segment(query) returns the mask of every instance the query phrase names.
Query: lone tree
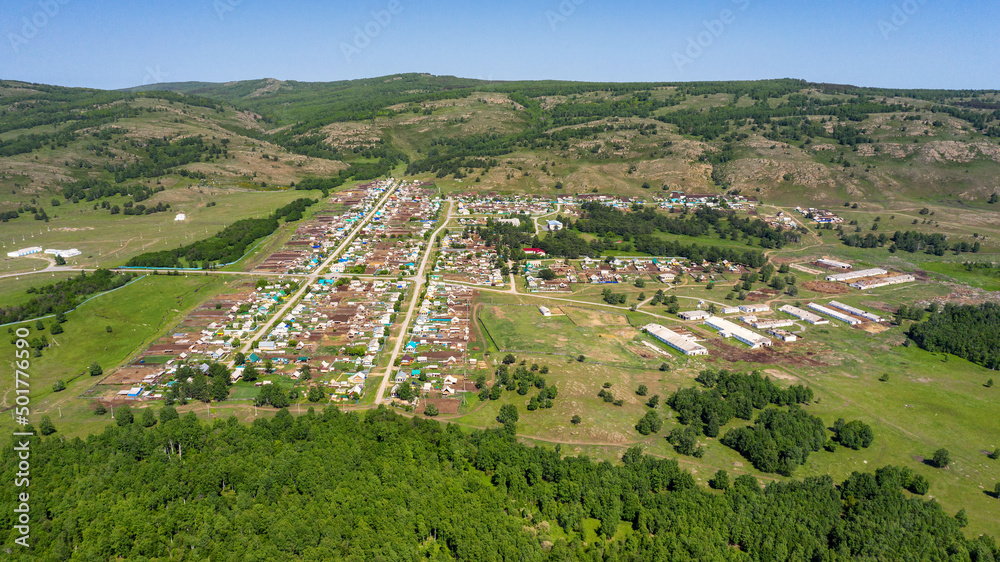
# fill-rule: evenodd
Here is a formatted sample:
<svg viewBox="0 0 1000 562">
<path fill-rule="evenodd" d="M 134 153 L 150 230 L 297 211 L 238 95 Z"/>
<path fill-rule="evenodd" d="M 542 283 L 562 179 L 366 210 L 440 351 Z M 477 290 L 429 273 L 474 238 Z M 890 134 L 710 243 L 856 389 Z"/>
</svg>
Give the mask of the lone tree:
<svg viewBox="0 0 1000 562">
<path fill-rule="evenodd" d="M 428 404 L 426 405 L 424 413 L 426 416 L 431 417 L 438 416 L 439 412 L 437 408 L 434 404 Z"/>
<path fill-rule="evenodd" d="M 50 435 L 57 431 L 49 416 L 43 416 L 39 425 L 39 430 L 42 435 Z"/>
<path fill-rule="evenodd" d="M 948 466 L 950 462 L 949 452 L 943 448 L 939 448 L 934 454 L 932 460 L 933 465 L 939 468 L 944 468 Z"/>
<path fill-rule="evenodd" d="M 499 413 L 496 419 L 500 424 L 506 425 L 511 423 L 515 423 L 519 421 L 519 414 L 516 406 L 512 404 L 506 404 L 500 407 Z"/>
<path fill-rule="evenodd" d="M 88 370 L 89 374 L 92 376 L 100 376 L 103 374 L 103 370 L 101 366 L 96 362 L 92 362 Z"/>
<path fill-rule="evenodd" d="M 573 415 L 571 419 L 571 423 L 574 425 L 578 425 L 582 422 L 582 418 L 578 415 Z"/>
<path fill-rule="evenodd" d="M 640 396 L 646 396 L 648 393 L 648 388 L 646 385 L 642 384 L 640 385 L 639 385 L 636 391 L 636 394 Z"/>
<path fill-rule="evenodd" d="M 99 401 L 94 409 L 94 414 L 97 415 L 103 415 L 107 413 L 107 408 L 100 402 Z"/>
</svg>

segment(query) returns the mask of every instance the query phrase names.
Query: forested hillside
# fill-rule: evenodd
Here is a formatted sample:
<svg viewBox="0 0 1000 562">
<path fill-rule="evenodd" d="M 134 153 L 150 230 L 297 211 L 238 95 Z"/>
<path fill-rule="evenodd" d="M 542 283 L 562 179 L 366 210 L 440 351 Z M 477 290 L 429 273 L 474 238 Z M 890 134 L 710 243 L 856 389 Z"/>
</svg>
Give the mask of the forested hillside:
<svg viewBox="0 0 1000 562">
<path fill-rule="evenodd" d="M 352 178 L 365 180 L 396 173 L 467 182 L 468 188 L 578 193 L 605 189 L 620 194 L 655 194 L 674 189 L 780 197 L 792 192 L 826 203 L 852 197 L 874 200 L 946 195 L 969 201 L 988 198 L 996 189 L 994 178 L 1000 167 L 1000 97 L 996 91 L 894 90 L 780 80 L 680 83 L 499 82 L 420 74 L 403 74 L 355 81 L 312 83 L 266 79 L 220 84 L 198 83 L 160 84 L 112 92 L 0 81 L 0 158 L 14 159 L 0 178 L 0 186 L 45 195 L 42 189 L 78 201 L 82 193 L 71 185 L 101 185 L 90 196 L 122 191 L 122 183 L 179 178 L 261 187 L 320 181 L 330 189 Z M 16 213 L 26 202 L 16 198 L 0 204 L 0 213 Z M 954 163 L 972 165 L 957 172 Z"/>
<path fill-rule="evenodd" d="M 560 455 L 557 449 L 527 447 L 512 440 L 513 427 L 466 435 L 456 427 L 395 415 L 381 408 L 362 415 L 331 409 L 294 418 L 284 409 L 272 420 L 261 418 L 246 426 L 230 419 L 203 426 L 191 412 L 180 418 L 167 406 L 155 417 L 119 410 L 116 424 L 84 440 L 41 439 L 31 447 L 32 549 L 10 560 L 114 559 L 239 560 L 636 560 L 994 560 L 998 553 L 993 538 L 965 539 L 956 520 L 933 502 L 910 498 L 902 491 L 913 475 L 906 469 L 884 468 L 873 474 L 855 474 L 837 485 L 828 477 L 769 484 L 762 489 L 754 477 L 712 479 L 723 492 L 706 492 L 674 460 L 658 460 L 631 449 L 620 466 Z M 18 466 L 13 455 L 4 455 L 3 476 L 11 482 Z M 13 505 L 14 487 L 2 491 L 4 505 Z M 4 529 L 12 528 L 11 510 L 2 514 Z"/>
</svg>

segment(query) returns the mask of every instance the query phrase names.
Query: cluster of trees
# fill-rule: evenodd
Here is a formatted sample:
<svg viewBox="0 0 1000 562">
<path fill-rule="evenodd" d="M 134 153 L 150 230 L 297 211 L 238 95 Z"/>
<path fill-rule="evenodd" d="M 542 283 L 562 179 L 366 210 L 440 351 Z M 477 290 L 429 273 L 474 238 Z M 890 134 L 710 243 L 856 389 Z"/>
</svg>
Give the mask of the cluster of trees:
<svg viewBox="0 0 1000 562">
<path fill-rule="evenodd" d="M 860 122 L 873 113 L 890 113 L 911 111 L 903 105 L 872 102 L 865 95 L 846 100 L 819 100 L 805 96 L 790 96 L 787 102 L 772 105 L 767 99 L 772 94 L 766 93 L 752 105 L 746 106 L 738 105 L 734 102 L 728 106 L 714 107 L 707 110 L 691 109 L 670 112 L 655 118 L 660 121 L 677 125 L 681 132 L 709 140 L 735 133 L 734 128 L 745 123 L 754 122 L 756 129 L 763 129 L 763 136 L 772 140 L 788 142 L 811 136 L 836 139 L 843 144 L 854 144 L 868 140 L 845 128 L 838 131 L 835 126 L 833 135 L 826 133 L 824 128 L 811 124 L 810 116 L 826 116 L 840 120 Z M 794 83 L 777 91 L 795 88 Z M 775 97 L 786 95 L 775 92 Z"/>
<path fill-rule="evenodd" d="M 508 353 L 497 368 L 494 386 L 490 387 L 484 375 L 480 375 L 476 380 L 475 384 L 480 391 L 479 396 L 481 401 L 500 399 L 504 390 L 515 392 L 524 397 L 534 388 L 539 389 L 539 394 L 531 397 L 528 404 L 528 410 L 534 411 L 540 408 L 551 408 L 558 393 L 557 387 L 548 385 L 542 375 L 547 374 L 549 370 L 548 366 L 540 366 L 536 363 L 531 365 L 530 370 L 526 365 L 526 361 L 522 361 L 518 366 L 511 368 L 517 361 L 513 354 Z"/>
<path fill-rule="evenodd" d="M 210 363 L 206 372 L 197 365 L 183 365 L 176 370 L 174 376 L 174 383 L 170 385 L 164 396 L 164 403 L 169 406 L 177 403 L 182 405 L 187 404 L 189 400 L 196 400 L 207 403 L 211 401 L 220 402 L 228 399 L 231 384 L 230 371 L 226 366 L 220 363 Z"/>
<path fill-rule="evenodd" d="M 31 448 L 34 461 L 45 468 L 45 478 L 32 480 L 33 523 L 52 532 L 32 533 L 31 549 L 9 552 L 9 560 L 167 558 L 181 552 L 190 558 L 327 559 L 354 557 L 358 559 L 551 560 L 702 559 L 799 560 L 854 559 L 957 559 L 984 562 L 1000 555 L 992 537 L 965 538 L 959 521 L 934 502 L 910 499 L 902 493 L 918 479 L 905 469 L 886 467 L 872 473 L 855 473 L 839 484 L 827 476 L 768 483 L 764 488 L 752 475 L 711 479 L 724 493 L 706 492 L 676 461 L 644 456 L 637 447 L 626 452 L 621 463 L 595 462 L 585 457 L 564 456 L 558 449 L 526 446 L 515 441 L 511 426 L 469 433 L 422 418 L 404 418 L 381 408 L 359 415 L 331 407 L 294 418 L 287 410 L 244 426 L 233 418 L 202 425 L 192 412 L 179 417 L 173 408 L 127 416 L 116 407 L 117 422 L 85 439 L 35 438 Z M 598 536 L 610 539 L 622 524 L 633 530 L 620 540 L 584 540 L 586 519 L 596 519 Z M 17 455 L 4 455 L 0 467 L 6 479 L 18 472 Z M 0 489 L 0 500 L 13 506 L 16 487 Z M 4 526 L 8 543 L 17 535 L 12 523 Z"/>
<path fill-rule="evenodd" d="M 684 244 L 679 241 L 662 240 L 653 236 L 640 236 L 635 239 L 634 243 L 636 250 L 653 256 L 672 256 L 683 257 L 695 262 L 708 261 L 714 263 L 725 261 L 741 264 L 753 268 L 759 268 L 767 263 L 767 258 L 763 252 L 748 249 L 744 250 L 715 246 L 705 246 L 694 243 L 690 244 Z"/>
<path fill-rule="evenodd" d="M 810 452 L 819 451 L 827 440 L 825 427 L 821 419 L 806 412 L 797 405 L 793 405 L 787 410 L 769 408 L 759 414 L 753 426 L 736 428 L 727 431 L 720 442 L 742 454 L 758 469 L 767 472 L 775 472 L 788 476 L 792 474 L 797 466 L 805 463 Z"/>
<path fill-rule="evenodd" d="M 762 409 L 769 405 L 783 406 L 808 403 L 813 397 L 813 390 L 800 384 L 786 388 L 781 388 L 759 372 L 739 373 L 724 370 L 708 369 L 700 372 L 696 379 L 704 388 L 691 387 L 679 390 L 666 399 L 666 403 L 678 413 L 678 421 L 709 437 L 719 436 L 720 427 L 735 418 L 750 420 L 755 409 Z"/>
<path fill-rule="evenodd" d="M 945 235 L 940 233 L 924 233 L 913 231 L 896 231 L 891 238 L 892 244 L 890 251 L 897 249 L 912 253 L 922 250 L 926 253 L 941 256 L 949 250 L 959 253 L 967 252 L 978 253 L 981 245 L 978 241 L 971 244 L 965 241 L 949 246 Z"/>
<path fill-rule="evenodd" d="M 1000 329 L 1000 305 L 993 303 L 986 303 L 981 305 L 964 305 L 946 304 L 940 312 L 931 315 L 927 322 L 912 324 L 906 335 L 926 351 L 950 353 L 991 369 L 1000 369 Z"/>
<path fill-rule="evenodd" d="M 283 218 L 289 222 L 300 220 L 305 209 L 315 203 L 311 198 L 300 198 L 277 210 L 268 218 L 240 220 L 230 225 L 212 237 L 176 249 L 145 253 L 132 258 L 127 262 L 126 267 L 147 267 L 172 268 L 198 265 L 206 269 L 215 265 L 235 262 L 245 254 L 248 248 L 259 240 L 273 233 L 279 226 L 279 219 Z"/>
<path fill-rule="evenodd" d="M 542 375 L 548 373 L 548 367 L 532 364 L 529 369 L 525 361 L 512 368 L 516 360 L 514 354 L 507 354 L 497 369 L 495 375 L 495 384 L 492 388 L 487 386 L 485 377 L 481 377 L 475 382 L 480 390 L 479 395 L 480 400 L 498 400 L 502 395 L 503 390 L 515 391 L 521 396 L 526 396 L 533 388 L 539 390 L 538 394 L 530 398 L 527 407 L 529 411 L 552 408 L 554 404 L 553 400 L 558 396 L 558 389 L 553 385 L 548 385 L 545 379 Z"/>
<path fill-rule="evenodd" d="M 901 325 L 904 320 L 911 320 L 917 322 L 919 322 L 923 320 L 925 316 L 925 309 L 917 305 L 908 306 L 906 305 L 900 305 L 894 314 L 893 320 L 893 324 L 897 325 Z"/>
<path fill-rule="evenodd" d="M 842 417 L 835 422 L 833 429 L 834 436 L 833 440 L 846 447 L 856 450 L 869 447 L 874 440 L 874 434 L 870 426 L 859 420 L 853 420 L 846 422 Z"/>
<path fill-rule="evenodd" d="M 255 406 L 270 406 L 276 408 L 285 408 L 291 403 L 292 397 L 292 393 L 296 393 L 295 395 L 296 399 L 298 396 L 295 390 L 286 391 L 278 385 L 272 384 L 265 384 L 260 387 L 257 395 L 254 399 Z"/>
<path fill-rule="evenodd" d="M 649 410 L 637 423 L 635 427 L 638 432 L 643 435 L 648 435 L 659 432 L 662 427 L 663 423 L 656 411 L 657 410 Z"/>
<path fill-rule="evenodd" d="M 152 178 L 165 175 L 171 169 L 194 162 L 207 161 L 228 154 L 225 149 L 214 143 L 206 143 L 200 136 L 184 137 L 173 142 L 153 137 L 145 139 L 128 141 L 128 149 L 138 157 L 138 161 L 124 164 L 105 164 L 104 169 L 113 174 L 116 183 L 121 183 L 133 178 Z"/>
<path fill-rule="evenodd" d="M 135 278 L 135 274 L 129 273 L 119 274 L 106 269 L 100 269 L 90 274 L 82 272 L 77 276 L 52 284 L 39 287 L 32 287 L 27 290 L 28 295 L 35 295 L 25 304 L 0 308 L 0 325 L 48 315 L 53 313 L 60 314 L 73 309 L 81 302 L 94 294 L 119 288 Z"/>
<path fill-rule="evenodd" d="M 609 288 L 605 288 L 602 292 L 602 299 L 607 303 L 611 305 L 623 305 L 626 303 L 628 295 L 625 293 L 615 293 Z"/>
<path fill-rule="evenodd" d="M 150 187 L 141 184 L 123 185 L 117 185 L 103 180 L 85 179 L 63 185 L 62 195 L 65 200 L 75 203 L 82 201 L 98 201 L 105 198 L 117 196 L 132 197 L 133 203 L 138 203 L 150 198 L 153 194 L 166 190 L 163 186 Z"/>
<path fill-rule="evenodd" d="M 694 213 L 684 213 L 680 219 L 656 212 L 653 208 L 635 205 L 629 213 L 595 202 L 587 202 L 582 205 L 583 217 L 569 225 L 577 230 L 605 237 L 622 237 L 626 239 L 660 232 L 688 236 L 704 236 L 713 231 L 723 239 L 740 240 L 756 240 L 763 248 L 780 248 L 789 241 L 797 241 L 801 238 L 798 232 L 772 228 L 759 219 L 742 218 L 730 212 L 705 207 L 697 209 Z"/>
</svg>

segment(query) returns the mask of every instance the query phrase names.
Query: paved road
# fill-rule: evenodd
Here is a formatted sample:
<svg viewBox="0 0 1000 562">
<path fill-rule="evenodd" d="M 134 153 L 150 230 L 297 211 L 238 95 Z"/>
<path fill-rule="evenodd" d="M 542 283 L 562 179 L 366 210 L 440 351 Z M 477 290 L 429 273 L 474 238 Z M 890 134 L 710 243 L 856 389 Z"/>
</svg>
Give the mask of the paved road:
<svg viewBox="0 0 1000 562">
<path fill-rule="evenodd" d="M 534 227 L 536 236 L 541 235 L 541 229 L 538 221 L 543 218 L 550 217 L 554 215 L 558 215 L 561 209 L 561 204 L 556 204 L 556 210 L 550 213 L 538 216 L 533 218 Z"/>
<path fill-rule="evenodd" d="M 425 280 L 425 269 L 430 257 L 434 252 L 434 242 L 441 231 L 445 229 L 451 218 L 454 203 L 450 198 L 447 202 L 448 209 L 440 227 L 436 229 L 428 240 L 427 247 L 419 268 L 414 276 L 410 278 L 414 282 L 413 295 L 392 352 L 389 358 L 387 367 L 375 397 L 375 404 L 388 402 L 384 395 L 392 376 L 396 360 L 403 346 L 414 311 L 419 308 L 420 289 Z"/>
<path fill-rule="evenodd" d="M 305 277 L 298 291 L 287 299 L 286 303 L 273 315 L 271 319 L 258 329 L 244 344 L 240 351 L 244 353 L 250 350 L 253 341 L 269 333 L 273 326 L 284 318 L 288 310 L 299 301 L 321 274 L 344 250 L 383 206 L 388 199 L 399 187 L 398 181 L 387 189 L 385 194 L 372 208 L 368 213 L 354 228 L 349 235 L 345 237 L 343 241 L 313 273 Z M 230 361 L 229 366 L 231 369 L 234 363 Z"/>
</svg>

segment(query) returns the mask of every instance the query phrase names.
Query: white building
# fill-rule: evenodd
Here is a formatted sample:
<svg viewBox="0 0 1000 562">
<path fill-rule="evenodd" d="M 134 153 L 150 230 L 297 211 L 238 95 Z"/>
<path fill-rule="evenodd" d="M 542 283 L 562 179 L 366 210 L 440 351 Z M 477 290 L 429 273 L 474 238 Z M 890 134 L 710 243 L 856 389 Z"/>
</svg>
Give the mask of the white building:
<svg viewBox="0 0 1000 562">
<path fill-rule="evenodd" d="M 186 220 L 186 214 L 182 213 L 178 213 L 175 217 L 175 221 L 182 221 Z"/>
<path fill-rule="evenodd" d="M 647 324 L 643 329 L 648 333 L 660 341 L 681 352 L 688 356 L 703 355 L 707 355 L 708 351 L 705 347 L 695 342 L 693 337 L 689 337 L 683 336 L 658 324 Z"/>
<path fill-rule="evenodd" d="M 770 310 L 768 305 L 762 304 L 752 304 L 748 305 L 741 305 L 737 308 L 741 311 L 747 313 L 753 313 L 766 312 Z"/>
<path fill-rule="evenodd" d="M 702 310 L 696 310 L 694 311 L 688 311 L 680 312 L 679 315 L 682 319 L 687 320 L 702 320 L 711 317 L 711 315 L 709 312 Z"/>
<path fill-rule="evenodd" d="M 780 329 L 772 329 L 768 332 L 773 335 L 780 340 L 787 343 L 797 341 L 797 335 L 788 331 Z"/>
<path fill-rule="evenodd" d="M 762 320 L 755 320 L 751 322 L 746 322 L 754 328 L 763 330 L 787 327 L 795 325 L 793 320 L 777 319 L 766 319 Z"/>
<path fill-rule="evenodd" d="M 41 252 L 44 250 L 40 247 L 29 247 L 7 253 L 8 257 L 16 258 L 25 256 Z"/>
<path fill-rule="evenodd" d="M 550 317 L 551 315 L 551 310 L 547 307 L 543 306 L 539 306 L 538 309 L 542 316 L 546 317 Z"/>
<path fill-rule="evenodd" d="M 858 308 L 841 303 L 837 301 L 831 301 L 829 304 L 830 307 L 845 311 L 853 315 L 879 323 L 883 321 L 884 319 L 877 315 L 870 313 Z"/>
<path fill-rule="evenodd" d="M 821 313 L 846 323 L 852 326 L 857 325 L 862 323 L 861 320 L 848 315 L 815 303 L 809 302 L 808 307 Z"/>
<path fill-rule="evenodd" d="M 904 274 L 889 277 L 866 280 L 862 280 L 850 284 L 851 287 L 863 290 L 916 281 L 916 278 L 912 275 Z"/>
<path fill-rule="evenodd" d="M 827 266 L 832 268 L 848 270 L 848 269 L 852 269 L 852 265 L 848 263 L 830 259 L 824 258 L 816 260 L 816 263 Z"/>
<path fill-rule="evenodd" d="M 790 305 L 784 305 L 779 310 L 796 317 L 808 323 L 815 325 L 823 324 L 827 324 L 830 322 L 820 316 L 800 308 Z"/>
<path fill-rule="evenodd" d="M 47 249 L 45 251 L 46 254 L 53 255 L 64 258 L 64 259 L 74 257 L 82 254 L 82 252 L 75 248 L 67 250 Z"/>
<path fill-rule="evenodd" d="M 845 281 L 888 274 L 887 270 L 880 268 L 869 269 L 861 270 L 829 275 L 826 278 L 827 281 L 840 282 Z"/>
<path fill-rule="evenodd" d="M 742 327 L 727 320 L 714 316 L 707 319 L 705 324 L 712 328 L 718 330 L 723 337 L 728 338 L 732 337 L 748 345 L 753 349 L 755 349 L 765 346 L 771 346 L 773 342 L 768 338 L 760 335 L 748 329 Z"/>
<path fill-rule="evenodd" d="M 563 223 L 557 220 L 547 220 L 547 227 L 549 231 L 555 231 L 562 230 L 564 227 Z"/>
</svg>

